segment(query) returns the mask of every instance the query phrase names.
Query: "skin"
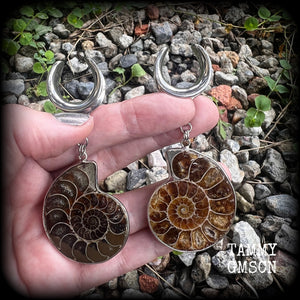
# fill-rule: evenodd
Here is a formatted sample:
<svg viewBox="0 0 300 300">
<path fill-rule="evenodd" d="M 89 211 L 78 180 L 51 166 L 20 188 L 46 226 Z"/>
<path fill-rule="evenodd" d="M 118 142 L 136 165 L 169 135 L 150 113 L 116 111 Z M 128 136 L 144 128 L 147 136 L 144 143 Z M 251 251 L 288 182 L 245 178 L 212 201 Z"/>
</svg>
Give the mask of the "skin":
<svg viewBox="0 0 300 300">
<path fill-rule="evenodd" d="M 4 220 L 3 255 L 2 263 L 6 279 L 14 290 L 26 295 L 41 297 L 46 295 L 63 297 L 77 295 L 83 291 L 106 282 L 169 252 L 168 248 L 157 241 L 148 228 L 146 213 L 147 204 L 152 193 L 159 183 L 116 196 L 125 206 L 128 211 L 130 223 L 130 235 L 124 248 L 120 253 L 105 263 L 91 265 L 74 262 L 64 257 L 47 239 L 42 223 L 42 210 L 44 197 L 53 180 L 65 169 L 78 161 L 78 144 L 89 138 L 87 150 L 89 160 L 94 160 L 98 165 L 98 179 L 103 180 L 109 175 L 150 152 L 180 141 L 182 137 L 179 127 L 191 122 L 193 129 L 190 135 L 192 137 L 209 130 L 216 125 L 219 114 L 217 109 L 211 100 L 203 96 L 198 96 L 194 100 L 177 98 L 166 94 L 159 93 L 146 95 L 119 103 L 100 106 L 92 112 L 88 121 L 79 127 L 63 124 L 49 114 L 35 111 L 20 105 L 7 105 L 2 109 L 4 124 L 2 148 L 3 154 L 3 186 L 5 194 L 3 205 Z"/>
</svg>

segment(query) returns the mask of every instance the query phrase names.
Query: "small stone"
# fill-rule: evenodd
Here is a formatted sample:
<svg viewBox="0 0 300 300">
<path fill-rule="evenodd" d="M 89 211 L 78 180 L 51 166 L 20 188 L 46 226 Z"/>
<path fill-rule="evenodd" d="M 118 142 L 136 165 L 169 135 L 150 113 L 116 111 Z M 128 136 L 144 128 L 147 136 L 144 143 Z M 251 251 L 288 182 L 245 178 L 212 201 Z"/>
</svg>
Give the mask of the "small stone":
<svg viewBox="0 0 300 300">
<path fill-rule="evenodd" d="M 178 255 L 178 256 L 181 261 L 188 267 L 191 266 L 196 255 L 196 252 L 185 252 Z"/>
<path fill-rule="evenodd" d="M 64 39 L 68 38 L 69 34 L 70 36 L 70 31 L 66 28 L 64 24 L 58 24 L 53 28 L 53 32 L 59 36 L 59 37 Z"/>
<path fill-rule="evenodd" d="M 23 56 L 19 54 L 16 54 L 15 57 L 15 67 L 17 71 L 21 73 L 26 72 L 32 71 L 33 66 L 34 62 L 34 59 L 30 57 Z"/>
<path fill-rule="evenodd" d="M 155 20 L 159 18 L 159 8 L 157 6 L 153 5 L 152 6 L 151 4 L 146 7 L 146 13 L 149 19 L 151 20 Z"/>
<path fill-rule="evenodd" d="M 167 167 L 167 164 L 165 160 L 162 155 L 161 151 L 159 150 L 157 150 L 152 152 L 147 155 L 148 163 L 148 164 L 150 168 L 155 167 Z"/>
<path fill-rule="evenodd" d="M 211 268 L 211 259 L 210 255 L 206 252 L 200 254 L 199 253 L 195 259 L 195 263 L 191 271 L 191 277 L 196 283 L 200 283 L 205 280 L 206 280 L 210 272 Z"/>
<path fill-rule="evenodd" d="M 260 248 L 260 239 L 258 235 L 257 235 L 255 231 L 250 224 L 244 221 L 240 221 L 233 226 L 233 242 L 237 244 L 238 246 L 241 245 L 245 248 L 247 248 L 250 246 L 258 245 Z"/>
<path fill-rule="evenodd" d="M 217 53 L 220 57 L 224 54 L 225 56 L 229 58 L 232 64 L 233 68 L 236 68 L 239 61 L 239 57 L 237 53 L 233 51 L 229 51 L 225 50 L 227 51 L 220 51 Z"/>
<path fill-rule="evenodd" d="M 155 35 L 156 43 L 159 45 L 165 43 L 167 43 L 171 38 L 173 34 L 172 30 L 169 23 L 167 22 L 163 22 L 165 23 L 154 24 L 156 23 L 151 23 L 151 27 L 154 37 Z"/>
<path fill-rule="evenodd" d="M 260 200 L 267 197 L 267 196 L 271 195 L 272 192 L 270 190 L 266 185 L 262 184 L 256 184 L 254 189 L 255 191 L 255 198 L 259 200 Z"/>
<path fill-rule="evenodd" d="M 127 172 L 123 170 L 119 170 L 109 176 L 105 179 L 105 183 L 108 191 L 112 192 L 116 192 L 125 191 L 126 189 Z"/>
<path fill-rule="evenodd" d="M 271 148 L 267 150 L 266 157 L 263 163 L 262 172 L 272 179 L 274 181 L 282 183 L 287 177 L 287 170 L 286 172 L 287 167 L 280 153 L 276 150 L 272 148 Z"/>
<path fill-rule="evenodd" d="M 144 293 L 139 290 L 132 288 L 126 288 L 122 293 L 122 299 L 155 299 L 152 296 L 146 293 Z"/>
<path fill-rule="evenodd" d="M 240 169 L 244 171 L 245 178 L 250 180 L 256 178 L 261 172 L 260 166 L 256 161 L 252 160 L 249 160 L 245 163 L 240 164 Z"/>
<path fill-rule="evenodd" d="M 152 167 L 151 169 L 146 171 L 147 178 L 146 180 L 146 184 L 152 184 L 163 180 L 168 178 L 169 176 L 169 175 L 165 167 Z"/>
<path fill-rule="evenodd" d="M 234 252 L 230 250 L 225 250 L 227 251 L 220 251 L 215 255 L 212 258 L 212 263 L 213 265 L 216 269 L 218 271 L 222 274 L 232 274 L 232 269 L 235 269 L 235 271 L 237 267 L 237 263 L 236 261 Z M 228 268 L 229 264 L 231 269 Z"/>
<path fill-rule="evenodd" d="M 296 259 L 284 251 L 278 250 L 276 253 L 275 259 L 276 263 L 276 277 L 278 277 L 282 282 L 288 286 L 291 286 L 295 281 L 297 277 L 299 264 L 298 263 L 297 259 Z"/>
<path fill-rule="evenodd" d="M 126 184 L 127 190 L 132 190 L 141 187 L 146 181 L 146 168 L 141 168 L 139 169 L 130 171 L 127 176 L 127 186 Z"/>
<path fill-rule="evenodd" d="M 278 216 L 286 218 L 293 218 L 297 216 L 298 212 L 298 203 L 297 199 L 292 196 L 288 194 L 280 194 L 278 195 L 267 196 L 266 201 L 265 200 L 267 208 Z"/>
<path fill-rule="evenodd" d="M 2 93 L 8 93 L 13 94 L 17 96 L 21 95 L 25 88 L 24 80 L 22 79 L 12 79 L 10 80 L 2 81 L 1 87 L 2 91 Z"/>
<path fill-rule="evenodd" d="M 246 127 L 244 123 L 244 119 L 242 119 L 234 125 L 234 135 L 241 136 L 256 136 L 260 135 L 263 131 L 261 127 Z"/>
<path fill-rule="evenodd" d="M 237 206 L 240 211 L 244 213 L 248 213 L 254 210 L 254 205 L 249 202 L 242 196 L 237 192 L 236 191 Z"/>
<path fill-rule="evenodd" d="M 82 49 L 85 50 L 90 50 L 94 48 L 94 42 L 89 40 L 85 40 L 87 41 L 83 41 L 81 45 Z"/>
<path fill-rule="evenodd" d="M 228 279 L 224 276 L 223 276 L 216 274 L 210 274 L 206 280 L 206 282 L 211 288 L 216 289 L 225 289 L 229 284 L 229 283 Z"/>
<path fill-rule="evenodd" d="M 99 51 L 97 50 L 89 49 L 85 51 L 85 54 L 87 58 L 92 60 L 97 64 L 104 62 L 105 62 L 105 58 L 103 54 Z"/>
<path fill-rule="evenodd" d="M 126 34 L 122 34 L 118 41 L 118 45 L 119 45 L 121 49 L 125 49 L 129 47 L 133 42 L 133 37 L 130 36 Z"/>
<path fill-rule="evenodd" d="M 141 291 L 146 293 L 150 293 L 150 294 L 155 292 L 158 290 L 159 286 L 160 283 L 158 279 L 153 277 L 146 274 L 143 274 L 139 276 L 139 281 L 140 289 Z"/>
<path fill-rule="evenodd" d="M 132 54 L 127 54 L 129 55 L 125 55 L 120 58 L 120 66 L 123 68 L 128 68 L 135 64 L 138 61 L 136 55 Z"/>
<path fill-rule="evenodd" d="M 119 284 L 121 288 L 128 289 L 132 289 L 139 290 L 138 273 L 138 271 L 137 270 L 133 270 L 128 272 L 119 279 Z"/>
<path fill-rule="evenodd" d="M 216 71 L 215 74 L 215 78 L 214 78 L 217 85 L 227 85 L 231 86 L 237 84 L 239 79 L 238 78 L 236 75 L 223 73 L 222 71 Z"/>
<path fill-rule="evenodd" d="M 87 81 L 89 82 L 79 82 L 78 87 L 77 85 L 77 90 L 79 94 L 79 98 L 82 99 L 86 99 L 92 91 L 94 87 L 94 84 L 95 83 Z"/>
<path fill-rule="evenodd" d="M 240 102 L 232 96 L 232 89 L 229 85 L 223 84 L 221 84 L 217 86 L 208 91 L 208 94 L 214 97 L 222 103 L 226 108 L 230 110 L 234 110 L 238 108 L 242 108 L 242 106 Z"/>
<path fill-rule="evenodd" d="M 143 86 L 139 86 L 137 87 L 132 89 L 125 94 L 124 99 L 126 100 L 140 96 L 144 95 L 145 93 L 145 87 Z"/>
<path fill-rule="evenodd" d="M 254 199 L 255 193 L 254 189 L 252 185 L 248 183 L 244 183 L 238 190 L 239 192 L 248 202 L 253 203 Z"/>
<path fill-rule="evenodd" d="M 87 63 L 83 62 L 83 63 L 79 61 L 80 60 L 76 57 L 72 57 L 74 58 L 70 59 L 67 63 L 72 71 L 72 72 L 76 73 L 80 73 L 88 69 L 88 67 Z"/>
<path fill-rule="evenodd" d="M 264 220 L 260 225 L 260 231 L 267 237 L 274 238 L 275 233 L 280 230 L 280 229 L 283 224 L 287 224 L 287 222 L 284 218 L 273 215 L 267 215 Z"/>
<path fill-rule="evenodd" d="M 238 161 L 235 155 L 230 151 L 226 149 L 225 149 L 221 151 L 220 156 L 220 161 L 226 165 L 228 167 L 231 174 L 231 180 L 234 185 L 238 185 L 239 184 L 243 181 L 244 175 L 244 171 L 241 170 L 239 166 Z"/>
</svg>

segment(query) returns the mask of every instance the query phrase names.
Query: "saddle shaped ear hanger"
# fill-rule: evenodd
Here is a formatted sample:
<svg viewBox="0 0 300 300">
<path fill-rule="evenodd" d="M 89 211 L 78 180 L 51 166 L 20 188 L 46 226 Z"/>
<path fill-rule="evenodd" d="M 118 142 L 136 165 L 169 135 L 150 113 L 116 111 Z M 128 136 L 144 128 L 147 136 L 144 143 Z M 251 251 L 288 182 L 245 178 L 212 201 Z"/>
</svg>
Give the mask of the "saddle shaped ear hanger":
<svg viewBox="0 0 300 300">
<path fill-rule="evenodd" d="M 210 59 L 207 53 L 204 48 L 199 45 L 191 45 L 192 51 L 200 65 L 200 70 L 201 72 L 199 77 L 195 84 L 188 88 L 178 88 L 174 87 L 168 83 L 167 83 L 162 74 L 163 61 L 166 56 L 168 52 L 168 47 L 163 47 L 158 54 L 157 58 L 155 63 L 154 76 L 159 87 L 163 91 L 175 96 L 180 97 L 191 97 L 193 98 L 201 93 L 206 87 L 209 83 L 212 77 L 212 68 Z"/>
<path fill-rule="evenodd" d="M 104 77 L 102 73 L 94 61 L 89 59 L 85 59 L 86 63 L 87 63 L 91 70 L 94 81 L 94 87 L 88 98 L 81 102 L 76 103 L 72 102 L 67 102 L 62 96 L 59 90 L 59 84 L 62 73 L 64 66 L 64 61 L 59 61 L 55 62 L 49 72 L 47 79 L 47 89 L 49 97 L 56 107 L 66 112 L 81 113 L 89 113 L 103 102 L 105 98 L 105 81 Z"/>
</svg>

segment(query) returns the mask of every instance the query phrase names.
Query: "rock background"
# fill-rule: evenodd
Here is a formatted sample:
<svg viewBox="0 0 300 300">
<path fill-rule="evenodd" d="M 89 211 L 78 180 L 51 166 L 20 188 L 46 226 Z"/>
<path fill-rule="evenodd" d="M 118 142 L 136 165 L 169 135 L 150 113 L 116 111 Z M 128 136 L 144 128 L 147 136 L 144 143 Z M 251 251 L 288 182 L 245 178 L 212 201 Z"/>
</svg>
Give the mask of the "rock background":
<svg viewBox="0 0 300 300">
<path fill-rule="evenodd" d="M 197 79 L 200 64 L 192 57 L 191 44 L 201 44 L 207 51 L 213 64 L 214 74 L 212 81 L 204 93 L 217 99 L 219 107 L 223 112 L 220 116 L 223 121 L 228 123 L 225 128 L 226 139 L 222 138 L 217 127 L 194 138 L 191 147 L 205 153 L 226 164 L 231 172 L 237 198 L 237 213 L 235 223 L 227 237 L 205 252 L 176 255 L 172 253 L 82 294 L 80 297 L 97 299 L 116 298 L 179 298 L 183 296 L 203 298 L 250 298 L 283 295 L 292 287 L 298 270 L 298 225 L 296 221 L 298 213 L 299 181 L 297 176 L 298 156 L 295 145 L 298 130 L 297 121 L 299 110 L 295 103 L 282 103 L 276 93 L 271 94 L 272 107 L 261 127 L 247 128 L 244 124 L 247 108 L 254 106 L 254 98 L 259 94 L 267 95 L 269 91 L 264 76 L 271 76 L 275 81 L 282 69 L 279 63 L 282 53 L 280 46 L 286 41 L 282 33 L 275 31 L 248 32 L 235 26 L 242 26 L 246 18 L 257 14 L 257 6 L 243 3 L 236 6 L 228 3 L 210 5 L 195 3 L 182 4 L 125 6 L 119 11 L 108 8 L 104 16 L 84 31 L 70 26 L 64 18 L 50 18 L 47 22 L 53 29 L 43 36 L 47 49 L 54 51 L 56 60 L 64 60 L 72 70 L 65 68 L 62 81 L 71 98 L 85 99 L 93 88 L 93 82 L 86 63 L 81 59 L 82 53 L 94 59 L 106 78 L 106 104 L 123 101 L 141 95 L 158 91 L 153 75 L 153 66 L 159 49 L 166 44 L 170 47 L 169 57 L 163 69 L 165 78 L 174 86 L 186 87 Z M 15 56 L 8 58 L 10 71 L 2 76 L 2 104 L 16 103 L 42 111 L 47 97 L 37 97 L 27 92 L 38 77 L 32 70 L 34 59 L 29 47 L 23 46 Z M 160 149 L 116 172 L 102 182 L 102 188 L 112 193 L 128 191 L 168 178 L 167 165 Z M 229 245 L 234 242 L 238 245 L 277 243 L 274 256 L 269 258 L 276 261 L 276 273 L 228 273 L 228 264 L 235 265 L 245 258 L 238 256 L 237 250 L 231 251 Z M 127 78 L 130 73 L 130 67 L 138 62 L 146 72 L 145 76 L 134 79 L 127 84 L 111 93 L 117 85 L 114 69 L 119 66 L 125 69 Z M 292 72 L 297 75 L 297 57 L 290 40 Z M 252 254 L 246 258 L 258 263 L 263 259 Z M 283 26 L 294 22 L 282 21 Z M 273 11 L 277 11 L 275 7 L 267 7 Z M 281 79 L 283 85 L 289 83 Z"/>
</svg>

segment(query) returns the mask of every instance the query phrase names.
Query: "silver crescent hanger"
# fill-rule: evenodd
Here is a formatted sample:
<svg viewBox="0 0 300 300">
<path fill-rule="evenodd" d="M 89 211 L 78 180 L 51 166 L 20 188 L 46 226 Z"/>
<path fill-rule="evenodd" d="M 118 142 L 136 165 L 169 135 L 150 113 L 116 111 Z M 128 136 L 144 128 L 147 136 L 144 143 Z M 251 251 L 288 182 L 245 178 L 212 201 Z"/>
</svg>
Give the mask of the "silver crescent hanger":
<svg viewBox="0 0 300 300">
<path fill-rule="evenodd" d="M 162 70 L 163 64 L 164 59 L 169 50 L 167 46 L 162 48 L 159 52 L 155 63 L 154 76 L 159 88 L 165 92 L 178 97 L 194 97 L 200 94 L 206 87 L 209 83 L 212 77 L 212 68 L 210 59 L 207 53 L 204 48 L 199 45 L 191 45 L 192 50 L 200 65 L 200 72 L 201 70 L 200 76 L 195 84 L 190 87 L 186 88 L 178 88 L 174 87 L 168 83 L 167 83 L 162 74 Z"/>
<path fill-rule="evenodd" d="M 105 81 L 104 77 L 102 73 L 95 62 L 90 59 L 86 59 L 86 61 L 91 70 L 94 81 L 94 87 L 88 98 L 82 101 L 78 102 L 69 102 L 64 99 L 61 94 L 59 90 L 59 83 L 62 73 L 64 65 L 64 61 L 59 61 L 55 62 L 49 72 L 47 79 L 47 87 L 48 95 L 50 99 L 54 104 L 58 108 L 66 112 L 83 113 L 88 113 L 90 112 L 102 103 L 105 98 Z"/>
</svg>

